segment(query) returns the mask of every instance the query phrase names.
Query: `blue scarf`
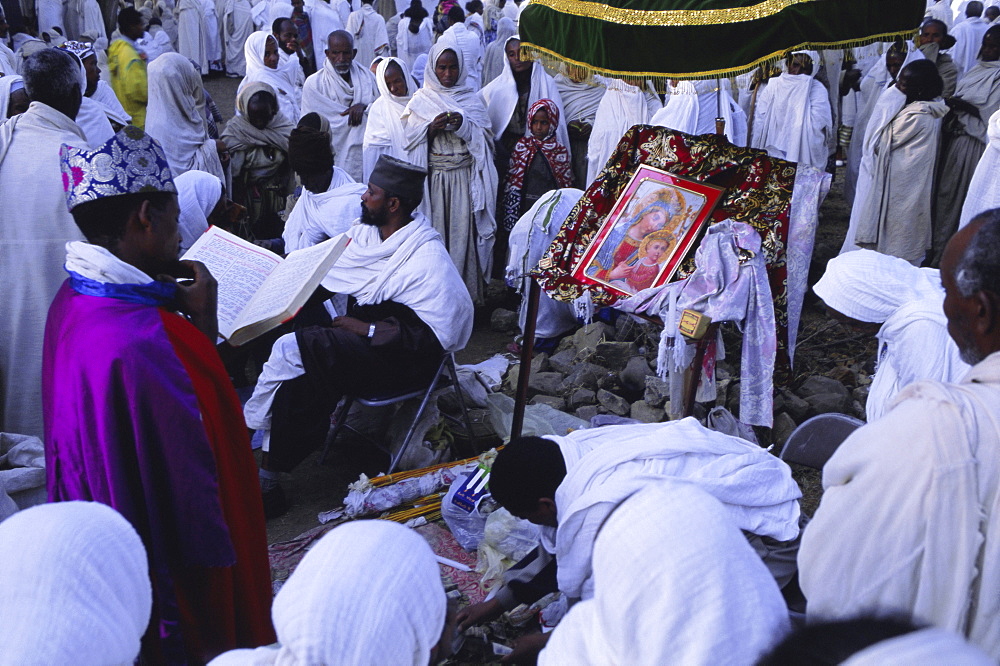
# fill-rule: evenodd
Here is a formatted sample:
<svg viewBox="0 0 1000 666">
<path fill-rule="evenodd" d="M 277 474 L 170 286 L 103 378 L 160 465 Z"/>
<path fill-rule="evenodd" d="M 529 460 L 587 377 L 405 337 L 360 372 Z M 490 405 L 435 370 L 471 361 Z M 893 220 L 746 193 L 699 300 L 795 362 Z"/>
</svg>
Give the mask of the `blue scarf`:
<svg viewBox="0 0 1000 666">
<path fill-rule="evenodd" d="M 106 283 L 91 279 L 67 269 L 69 276 L 70 286 L 78 293 L 85 295 L 116 299 L 131 303 L 161 307 L 173 304 L 177 293 L 177 284 L 168 282 L 154 281 L 144 284 L 120 284 Z"/>
</svg>

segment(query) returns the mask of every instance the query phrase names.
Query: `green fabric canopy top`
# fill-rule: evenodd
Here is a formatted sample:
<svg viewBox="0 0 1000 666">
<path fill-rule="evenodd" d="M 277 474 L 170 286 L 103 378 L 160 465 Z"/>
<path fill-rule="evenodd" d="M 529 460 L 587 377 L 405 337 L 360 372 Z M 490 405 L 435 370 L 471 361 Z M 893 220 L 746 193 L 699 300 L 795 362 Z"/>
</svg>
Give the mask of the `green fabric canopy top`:
<svg viewBox="0 0 1000 666">
<path fill-rule="evenodd" d="M 628 79 L 698 79 L 735 76 L 768 62 L 775 62 L 791 50 L 844 48 L 914 36 L 926 8 L 925 0 L 610 0 L 603 2 L 590 0 L 533 0 L 520 16 L 519 29 L 524 54 L 557 66 L 577 66 L 588 72 Z"/>
</svg>

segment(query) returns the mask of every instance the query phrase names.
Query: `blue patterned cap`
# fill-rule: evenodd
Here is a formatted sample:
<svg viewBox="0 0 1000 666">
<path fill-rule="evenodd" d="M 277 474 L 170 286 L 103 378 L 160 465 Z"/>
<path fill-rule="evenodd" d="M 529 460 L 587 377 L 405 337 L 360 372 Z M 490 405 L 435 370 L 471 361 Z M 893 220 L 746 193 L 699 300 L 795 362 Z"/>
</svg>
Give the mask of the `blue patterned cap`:
<svg viewBox="0 0 1000 666">
<path fill-rule="evenodd" d="M 101 147 L 94 150 L 76 148 L 63 144 L 60 151 L 60 162 L 68 209 L 71 210 L 80 204 L 96 200 L 100 198 L 147 192 L 177 192 L 165 154 L 159 143 L 139 128 L 130 125 L 125 127 Z"/>
</svg>

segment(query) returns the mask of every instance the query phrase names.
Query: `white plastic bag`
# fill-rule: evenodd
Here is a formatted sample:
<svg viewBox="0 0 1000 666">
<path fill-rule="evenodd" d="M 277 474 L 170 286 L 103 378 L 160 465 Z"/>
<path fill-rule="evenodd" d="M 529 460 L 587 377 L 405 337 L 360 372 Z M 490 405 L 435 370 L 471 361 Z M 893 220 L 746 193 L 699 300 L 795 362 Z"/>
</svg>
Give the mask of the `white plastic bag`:
<svg viewBox="0 0 1000 666">
<path fill-rule="evenodd" d="M 483 537 L 478 549 L 477 562 L 477 572 L 481 573 L 484 586 L 495 584 L 509 567 L 523 558 L 539 544 L 540 532 L 539 527 L 525 520 L 516 518 L 505 509 L 499 508 L 486 518 Z"/>
</svg>

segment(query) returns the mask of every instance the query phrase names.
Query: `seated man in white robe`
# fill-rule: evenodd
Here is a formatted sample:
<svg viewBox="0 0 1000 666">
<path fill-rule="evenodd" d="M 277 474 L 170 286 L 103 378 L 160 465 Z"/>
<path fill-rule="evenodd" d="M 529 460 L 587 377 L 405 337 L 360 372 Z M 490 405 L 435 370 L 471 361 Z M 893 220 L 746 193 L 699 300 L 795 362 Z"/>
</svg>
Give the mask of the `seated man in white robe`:
<svg viewBox="0 0 1000 666">
<path fill-rule="evenodd" d="M 614 426 L 576 431 L 565 437 L 525 437 L 511 442 L 496 456 L 488 483 L 494 499 L 515 516 L 542 526 L 540 545 L 504 575 L 504 582 L 492 600 L 468 607 L 458 614 L 459 630 L 493 618 L 521 603 L 531 603 L 557 589 L 572 602 L 593 598 L 595 586 L 592 558 L 596 534 L 616 506 L 638 490 L 661 481 L 681 481 L 693 484 L 719 500 L 735 525 L 744 531 L 781 586 L 794 575 L 794 566 L 786 567 L 789 548 L 778 543 L 796 539 L 799 533 L 799 490 L 787 465 L 754 443 L 704 428 L 693 417 L 668 423 Z"/>
<path fill-rule="evenodd" d="M 351 297 L 347 316 L 336 317 L 329 326 L 309 326 L 278 338 L 245 411 L 248 427 L 266 431 L 261 471 L 266 513 L 273 516 L 283 512 L 285 501 L 276 473 L 290 471 L 325 440 L 334 408 L 344 394 L 359 395 L 404 391 L 426 386 L 435 374 L 444 353 L 463 349 L 472 332 L 473 304 L 441 238 L 423 215 L 415 211 L 422 198 L 425 171 L 384 154 L 374 169 L 361 202 L 361 219 L 345 233 L 352 240 L 322 284 L 327 291 Z"/>
<path fill-rule="evenodd" d="M 943 307 L 950 333 L 965 361 L 974 365 L 961 382 L 921 381 L 903 389 L 885 416 L 855 431 L 836 451 L 824 467 L 822 501 L 804 533 L 798 559 L 801 588 L 808 600 L 808 615 L 835 620 L 863 613 L 901 613 L 963 635 L 995 659 L 1000 658 L 1000 534 L 1000 210 L 993 209 L 977 217 L 948 243 L 940 266 L 945 293 Z"/>
<path fill-rule="evenodd" d="M 369 106 L 379 96 L 374 76 L 367 67 L 367 62 L 363 66 L 355 61 L 356 51 L 351 34 L 342 30 L 329 34 L 323 68 L 307 78 L 303 90 L 301 111 L 304 115 L 314 111 L 329 121 L 332 146 L 336 165 L 346 171 L 354 179 L 360 181 L 363 175 L 363 142 Z"/>
<path fill-rule="evenodd" d="M 750 145 L 768 152 L 771 156 L 825 170 L 829 159 L 828 138 L 833 131 L 831 106 L 826 88 L 814 78 L 819 68 L 819 54 L 811 51 L 796 51 L 788 58 L 787 71 L 770 80 L 758 97 Z"/>
<path fill-rule="evenodd" d="M 968 372 L 970 366 L 961 360 L 957 345 L 949 337 L 943 307 L 944 292 L 938 270 L 918 268 L 899 258 L 868 250 L 857 250 L 831 259 L 823 276 L 813 288 L 833 318 L 858 329 L 876 333 L 879 343 L 876 370 L 865 407 L 868 423 L 877 420 L 887 412 L 895 397 L 906 386 L 921 380 L 957 382 Z"/>
</svg>

